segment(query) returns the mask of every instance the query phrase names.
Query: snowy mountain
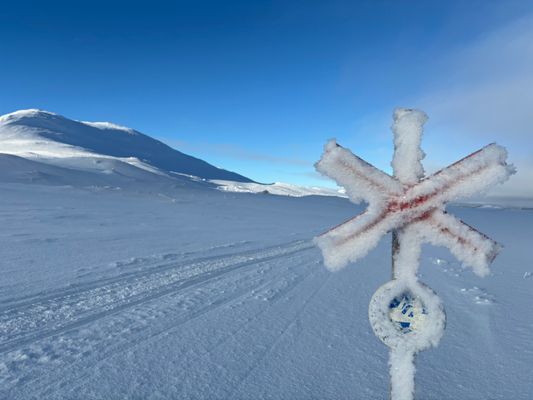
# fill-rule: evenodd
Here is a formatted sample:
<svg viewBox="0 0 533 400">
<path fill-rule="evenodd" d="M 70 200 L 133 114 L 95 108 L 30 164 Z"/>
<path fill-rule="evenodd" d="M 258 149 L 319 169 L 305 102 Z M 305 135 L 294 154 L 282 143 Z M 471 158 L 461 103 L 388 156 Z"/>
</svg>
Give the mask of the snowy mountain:
<svg viewBox="0 0 533 400">
<path fill-rule="evenodd" d="M 285 183 L 261 184 L 236 173 L 215 167 L 204 161 L 175 150 L 163 143 L 133 129 L 106 122 L 89 122 L 72 120 L 51 112 L 31 109 L 17 111 L 0 117 L 0 181 L 16 183 L 32 183 L 86 187 L 141 190 L 160 193 L 177 188 L 215 188 L 228 192 L 272 194 L 296 197 L 315 195 L 344 197 L 343 193 L 331 189 L 299 186 Z"/>
<path fill-rule="evenodd" d="M 169 177 L 174 173 L 191 175 L 204 179 L 220 179 L 241 182 L 252 182 L 252 180 L 236 173 L 215 167 L 204 161 L 178 151 L 157 140 L 132 129 L 106 122 L 88 122 L 72 120 L 51 112 L 31 109 L 18 111 L 0 117 L 0 152 L 35 162 L 29 164 L 21 160 L 16 161 L 37 171 L 49 168 L 36 165 L 36 162 L 72 169 L 120 175 L 125 173 L 133 177 L 139 174 L 147 177 L 146 173 Z M 9 162 L 2 157 L 1 164 Z M 10 163 L 14 163 L 14 158 L 10 157 Z"/>
<path fill-rule="evenodd" d="M 310 187 L 278 182 L 270 184 L 261 184 L 236 173 L 215 167 L 204 161 L 175 150 L 163 143 L 133 129 L 108 122 L 89 122 L 72 120 L 51 112 L 29 109 L 0 116 L 0 182 L 23 183 L 34 183 L 50 185 L 66 185 L 78 187 L 124 189 L 157 193 L 167 193 L 177 188 L 191 188 L 217 189 L 224 192 L 268 194 L 295 197 L 314 196 L 327 196 L 346 197 L 344 190 L 318 187 Z M 488 198 L 484 197 L 467 200 L 462 205 L 477 206 L 490 204 L 494 206 L 533 207 L 531 199 Z"/>
</svg>

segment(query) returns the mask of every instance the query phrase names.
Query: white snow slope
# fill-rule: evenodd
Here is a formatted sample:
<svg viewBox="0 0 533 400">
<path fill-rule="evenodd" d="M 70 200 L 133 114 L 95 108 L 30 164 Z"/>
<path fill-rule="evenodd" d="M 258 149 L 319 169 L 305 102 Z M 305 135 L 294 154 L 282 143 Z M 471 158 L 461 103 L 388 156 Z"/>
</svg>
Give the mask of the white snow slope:
<svg viewBox="0 0 533 400">
<path fill-rule="evenodd" d="M 338 197 L 287 197 L 229 193 L 190 186 L 150 194 L 99 188 L 83 189 L 70 187 L 3 182 L 0 187 L 0 399 L 388 399 L 387 348 L 374 336 L 367 318 L 368 303 L 374 291 L 390 278 L 390 236 L 385 237 L 367 257 L 334 274 L 326 270 L 311 239 L 324 230 L 363 210 Z M 445 249 L 424 246 L 420 270 L 423 281 L 436 290 L 446 307 L 448 324 L 439 347 L 422 353 L 417 358 L 417 397 L 423 399 L 531 399 L 533 354 L 533 271 L 532 260 L 533 209 L 451 207 L 451 212 L 505 245 L 487 278 L 480 278 L 463 269 Z"/>
<path fill-rule="evenodd" d="M 290 184 L 280 182 L 276 182 L 272 184 L 262 184 L 251 182 L 239 182 L 219 180 L 211 180 L 211 182 L 217 185 L 219 190 L 230 192 L 243 193 L 256 193 L 280 195 L 299 197 L 314 195 L 323 196 L 327 196 L 346 197 L 345 193 L 343 189 L 331 189 L 320 187 L 309 187 Z"/>
</svg>

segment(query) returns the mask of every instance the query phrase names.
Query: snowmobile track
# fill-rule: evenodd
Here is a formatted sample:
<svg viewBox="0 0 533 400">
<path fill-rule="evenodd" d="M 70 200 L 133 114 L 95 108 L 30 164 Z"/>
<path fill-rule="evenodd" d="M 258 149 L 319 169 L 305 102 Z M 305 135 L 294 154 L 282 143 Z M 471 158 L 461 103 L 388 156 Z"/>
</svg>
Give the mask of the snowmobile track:
<svg viewBox="0 0 533 400">
<path fill-rule="evenodd" d="M 200 257 L 185 258 L 190 255 L 195 255 L 204 251 L 201 250 L 193 253 L 173 254 L 174 257 L 185 256 L 184 260 L 173 260 L 170 262 L 156 263 L 151 267 L 139 270 L 124 273 L 114 276 L 71 285 L 53 290 L 25 296 L 4 300 L 0 312 L 2 313 L 22 307 L 32 305 L 36 303 L 67 296 L 118 282 L 136 279 L 170 270 L 195 266 L 200 263 L 208 263 L 212 261 L 224 261 L 227 259 L 237 257 L 251 257 L 270 252 L 283 251 L 283 249 L 301 245 L 307 248 L 313 248 L 311 242 L 302 240 L 290 241 L 292 242 L 278 244 L 263 248 L 246 250 Z M 225 247 L 218 246 L 206 251 L 217 250 Z M 154 263 L 146 262 L 149 265 Z M 245 244 L 249 242 L 242 242 Z"/>
<path fill-rule="evenodd" d="M 174 319 L 169 326 L 133 341 L 128 341 L 116 346 L 102 348 L 99 352 L 97 359 L 75 374 L 77 383 L 72 386 L 75 393 L 76 387 L 83 384 L 84 380 L 90 376 L 94 368 L 106 362 L 106 360 L 119 353 L 123 353 L 141 345 L 157 340 L 157 338 L 170 332 L 178 329 L 183 325 L 224 306 L 232 303 L 250 294 L 250 290 L 259 291 L 272 285 L 273 282 L 269 280 L 254 286 L 245 288 L 236 292 L 229 296 L 225 297 L 187 313 L 180 318 Z M 201 353 L 195 355 L 196 359 L 202 358 L 211 353 L 212 351 L 225 343 L 237 333 L 246 328 L 252 322 L 248 320 L 230 332 L 222 339 L 218 341 Z M 283 290 L 283 296 L 280 296 L 273 300 L 273 304 L 280 300 L 317 271 L 311 268 Z M 62 382 L 64 378 L 61 377 L 54 382 L 37 380 L 36 382 L 32 382 L 32 386 L 38 385 L 44 389 L 49 389 L 58 383 Z M 186 365 L 180 364 L 181 368 L 178 368 L 177 373 L 182 374 L 191 364 L 191 359 L 185 360 Z M 265 308 L 260 313 L 256 314 L 252 320 L 256 321 L 260 319 L 262 315 L 268 312 L 270 308 Z M 283 279 L 283 276 L 278 277 Z"/>
<path fill-rule="evenodd" d="M 2 340 L 0 347 L 0 355 L 40 340 L 63 333 L 124 310 L 191 287 L 203 284 L 236 270 L 263 263 L 311 249 L 314 245 L 305 241 L 297 241 L 286 244 L 253 251 L 238 252 L 229 255 L 206 257 L 182 263 L 165 264 L 147 271 L 123 274 L 117 277 L 91 282 L 82 287 L 59 290 L 53 295 L 49 294 L 40 300 L 20 302 L 13 308 L 2 311 L 0 315 L 0 333 Z"/>
<path fill-rule="evenodd" d="M 102 318 L 112 317 L 99 326 L 105 326 L 105 332 L 99 332 L 98 337 L 86 337 L 82 329 L 75 327 L 48 336 L 38 347 L 45 347 L 47 354 L 51 351 L 52 357 L 57 345 L 63 346 L 59 338 L 67 338 L 75 342 L 89 339 L 92 343 L 91 348 L 98 348 L 97 352 L 91 352 L 90 356 L 83 358 L 85 364 L 82 369 L 78 359 L 65 360 L 69 366 L 70 373 L 69 384 L 72 385 L 74 398 L 77 385 L 72 383 L 73 376 L 82 383 L 90 375 L 92 371 L 111 357 L 150 342 L 172 331 L 179 330 L 181 326 L 230 304 L 234 304 L 242 299 L 274 286 L 279 288 L 281 282 L 281 289 L 276 295 L 270 298 L 270 306 L 282 300 L 305 280 L 317 272 L 314 263 L 309 264 L 309 257 L 301 258 L 298 254 L 310 249 L 306 246 L 297 249 L 292 246 L 302 242 L 293 242 L 282 246 L 275 246 L 279 250 L 284 249 L 283 254 L 258 260 L 256 268 L 240 270 L 232 269 L 237 274 L 224 273 L 183 290 L 176 291 L 167 296 L 165 302 L 172 304 L 169 309 L 170 315 L 163 318 L 164 323 L 151 332 L 145 332 L 146 324 L 132 336 L 128 335 L 128 339 L 120 339 L 118 343 L 112 344 L 108 343 L 110 337 L 120 335 L 121 329 L 141 320 L 151 315 L 152 306 L 148 302 L 139 304 L 141 308 L 135 307 L 126 313 L 113 313 L 102 316 Z M 62 375 L 53 379 L 43 370 L 44 374 L 39 373 L 34 379 L 25 380 L 24 387 L 16 389 L 26 394 L 26 389 L 37 390 L 42 395 L 53 395 L 54 389 L 64 384 L 65 380 Z M 196 293 L 201 295 L 201 301 L 180 315 L 175 315 L 176 310 L 175 305 L 179 298 L 188 298 Z M 197 290 L 207 286 L 215 287 L 219 285 L 218 280 L 236 283 L 235 290 L 230 292 L 223 291 L 216 294 L 209 292 L 197 292 Z M 249 320 L 243 322 L 219 341 L 198 356 L 202 357 L 226 341 L 249 324 Z M 288 256 L 287 264 L 283 260 L 283 272 L 269 267 L 269 261 L 280 259 L 283 255 Z M 31 343 L 19 349 L 25 352 L 35 345 Z M 268 306 L 253 318 L 255 320 L 268 311 Z M 267 279 L 261 271 L 275 275 Z M 48 337 L 52 342 L 46 341 Z M 267 261 L 266 265 L 261 261 Z"/>
</svg>

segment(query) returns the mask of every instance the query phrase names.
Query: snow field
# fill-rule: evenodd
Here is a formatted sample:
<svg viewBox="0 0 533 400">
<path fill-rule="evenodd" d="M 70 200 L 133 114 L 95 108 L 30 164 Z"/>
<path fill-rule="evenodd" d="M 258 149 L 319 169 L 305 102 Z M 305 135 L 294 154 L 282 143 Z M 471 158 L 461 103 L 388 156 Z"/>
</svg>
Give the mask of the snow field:
<svg viewBox="0 0 533 400">
<path fill-rule="evenodd" d="M 324 268 L 319 251 L 312 246 L 311 237 L 360 210 L 345 200 L 333 198 L 286 198 L 275 196 L 231 195 L 217 191 L 176 193 L 167 198 L 109 190 L 93 191 L 34 185 L 0 185 L 2 261 L 0 321 L 0 398 L 16 399 L 203 398 L 336 399 L 350 397 L 365 399 L 388 398 L 387 349 L 374 335 L 368 322 L 367 306 L 374 291 L 390 278 L 390 236 L 385 237 L 360 263 L 333 274 Z M 438 348 L 417 355 L 417 393 L 421 398 L 528 399 L 533 388 L 529 378 L 533 349 L 530 339 L 533 314 L 529 306 L 533 280 L 523 276 L 532 269 L 527 261 L 533 257 L 528 238 L 532 235 L 533 215 L 529 210 L 454 208 L 450 211 L 507 246 L 495 261 L 490 277 L 480 280 L 442 248 L 424 245 L 421 255 L 421 278 L 439 294 L 448 311 L 448 328 Z"/>
</svg>

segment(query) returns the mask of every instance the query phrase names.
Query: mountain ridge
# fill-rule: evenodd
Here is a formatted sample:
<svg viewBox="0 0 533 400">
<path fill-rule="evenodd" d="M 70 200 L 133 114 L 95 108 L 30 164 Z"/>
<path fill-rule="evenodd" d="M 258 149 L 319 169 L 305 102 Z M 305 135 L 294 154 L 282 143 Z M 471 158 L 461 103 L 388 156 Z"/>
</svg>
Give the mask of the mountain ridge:
<svg viewBox="0 0 533 400">
<path fill-rule="evenodd" d="M 93 122 L 73 120 L 52 112 L 36 109 L 14 111 L 0 117 L 0 152 L 32 159 L 63 158 L 77 156 L 106 156 L 124 159 L 136 159 L 147 165 L 169 173 L 175 172 L 199 177 L 206 180 L 219 179 L 241 182 L 254 182 L 253 180 L 237 173 L 216 167 L 205 161 L 172 148 L 164 143 L 134 129 L 108 122 Z"/>
</svg>

